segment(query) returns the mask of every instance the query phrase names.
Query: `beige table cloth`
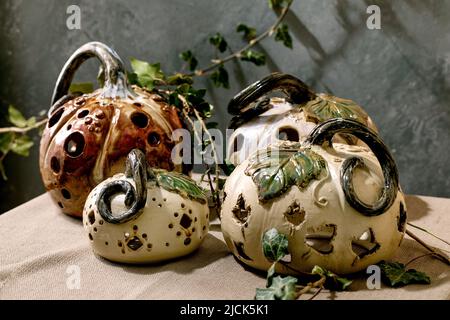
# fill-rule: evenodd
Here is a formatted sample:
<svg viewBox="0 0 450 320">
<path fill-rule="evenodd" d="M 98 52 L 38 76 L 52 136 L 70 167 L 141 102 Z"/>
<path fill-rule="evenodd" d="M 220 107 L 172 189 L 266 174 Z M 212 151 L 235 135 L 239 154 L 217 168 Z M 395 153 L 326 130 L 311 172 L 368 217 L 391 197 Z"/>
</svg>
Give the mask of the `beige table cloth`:
<svg viewBox="0 0 450 320">
<path fill-rule="evenodd" d="M 266 282 L 263 274 L 248 269 L 236 261 L 228 251 L 220 232 L 220 225 L 213 221 L 210 233 L 199 250 L 185 258 L 156 265 L 134 266 L 112 263 L 94 255 L 91 251 L 88 238 L 85 234 L 80 221 L 62 214 L 46 193 L 0 216 L 0 299 L 253 299 L 256 287 L 264 287 Z M 388 288 L 383 285 L 379 290 L 369 290 L 366 285 L 367 276 L 363 273 L 357 276 L 349 291 L 334 293 L 324 290 L 316 299 L 450 299 L 450 267 L 431 257 L 425 257 L 413 263 L 411 267 L 425 272 L 431 277 L 432 285 L 412 285 L 397 289 Z M 450 236 L 450 199 L 416 196 L 407 196 L 408 221 L 428 229 L 448 240 Z M 393 260 L 404 262 L 427 251 L 407 235 Z M 445 244 L 417 230 L 407 227 L 428 243 L 446 250 L 450 250 Z"/>
</svg>

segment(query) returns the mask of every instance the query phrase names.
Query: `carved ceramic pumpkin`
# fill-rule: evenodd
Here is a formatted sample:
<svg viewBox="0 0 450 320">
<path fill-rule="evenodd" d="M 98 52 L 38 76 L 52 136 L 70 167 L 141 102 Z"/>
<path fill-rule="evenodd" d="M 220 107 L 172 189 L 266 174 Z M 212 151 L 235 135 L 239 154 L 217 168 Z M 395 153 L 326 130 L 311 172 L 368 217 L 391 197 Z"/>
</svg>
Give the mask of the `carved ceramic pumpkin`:
<svg viewBox="0 0 450 320">
<path fill-rule="evenodd" d="M 285 140 L 297 142 L 304 141 L 317 124 L 332 118 L 339 118 L 352 119 L 366 125 L 376 132 L 377 130 L 373 122 L 363 109 L 353 101 L 326 94 L 316 94 L 305 84 L 300 80 L 290 75 L 274 73 L 251 85 L 242 91 L 231 100 L 228 107 L 228 112 L 236 116 L 230 122 L 230 129 L 234 129 L 227 146 L 227 159 L 235 165 L 239 164 L 255 151 Z M 350 144 L 355 144 L 359 142 L 345 135 L 335 136 L 335 141 Z M 269 96 L 276 91 L 283 91 L 287 99 Z"/>
<path fill-rule="evenodd" d="M 40 169 L 45 187 L 65 214 L 81 217 L 83 206 L 87 196 L 94 186 L 116 173 L 123 171 L 127 154 L 134 148 L 145 150 L 146 158 L 151 166 L 180 171 L 182 166 L 172 164 L 171 151 L 175 143 L 172 139 L 173 129 L 182 128 L 182 124 L 175 108 L 165 103 L 159 95 L 148 92 L 136 86 L 130 87 L 127 83 L 126 74 L 121 61 L 117 54 L 102 43 L 92 42 L 81 46 L 68 60 L 62 70 L 57 81 L 52 100 L 53 105 L 49 112 L 49 120 L 42 136 L 40 151 Z M 101 62 L 105 78 L 104 86 L 90 94 L 78 95 L 67 94 L 72 79 L 77 68 L 89 57 L 97 57 Z"/>
<path fill-rule="evenodd" d="M 193 180 L 183 174 L 159 169 L 152 169 L 148 166 L 143 152 L 136 149 L 129 153 L 125 173 L 117 174 L 96 186 L 88 196 L 83 213 L 83 224 L 94 252 L 103 257 L 113 261 L 129 263 L 145 263 L 165 260 L 186 255 L 198 248 L 208 233 L 209 223 L 209 209 L 206 196 Z"/>
<path fill-rule="evenodd" d="M 405 231 L 406 211 L 404 197 L 398 185 L 398 175 L 395 162 L 384 144 L 373 131 L 356 121 L 343 119 L 332 119 L 319 124 L 304 143 L 285 142 L 257 152 L 237 167 L 226 181 L 225 188 L 226 197 L 221 210 L 221 220 L 223 235 L 230 250 L 242 263 L 266 271 L 272 263 L 265 258 L 262 248 L 262 239 L 265 232 L 274 228 L 288 237 L 292 268 L 309 273 L 315 264 L 341 274 L 356 272 L 391 256 L 399 246 Z M 334 134 L 351 134 L 365 142 L 371 148 L 372 153 L 367 147 L 337 143 L 332 144 L 331 140 Z M 278 273 L 288 273 L 293 272 L 278 264 Z"/>
</svg>

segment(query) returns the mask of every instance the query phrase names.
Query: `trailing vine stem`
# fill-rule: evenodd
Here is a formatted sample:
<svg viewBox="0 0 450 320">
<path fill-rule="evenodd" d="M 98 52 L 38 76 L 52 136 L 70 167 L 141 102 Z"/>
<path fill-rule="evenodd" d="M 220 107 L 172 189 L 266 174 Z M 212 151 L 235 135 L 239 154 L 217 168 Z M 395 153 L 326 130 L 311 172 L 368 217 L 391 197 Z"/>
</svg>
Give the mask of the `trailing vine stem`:
<svg viewBox="0 0 450 320">
<path fill-rule="evenodd" d="M 192 109 L 197 120 L 201 125 L 202 129 L 204 130 L 210 141 L 211 145 L 211 150 L 213 154 L 215 165 L 215 181 L 216 187 L 214 190 L 210 177 L 209 182 L 212 196 L 216 205 L 216 208 L 219 209 L 221 204 L 219 194 L 219 178 L 220 172 L 219 165 L 219 161 L 216 148 L 214 142 L 210 133 L 206 126 L 206 125 L 199 113 L 195 108 L 191 108 L 184 96 L 178 95 L 179 99 L 182 101 L 183 105 L 182 111 L 184 118 L 188 121 L 194 132 L 194 135 L 200 145 L 203 145 L 203 140 L 194 123 L 190 117 L 187 110 Z"/>
<path fill-rule="evenodd" d="M 318 289 L 311 298 L 308 299 L 311 300 L 315 298 L 320 292 L 323 288 L 327 277 L 322 275 L 320 279 L 314 282 L 311 282 L 307 284 L 307 285 L 303 287 L 299 286 L 300 289 L 301 287 L 300 291 L 297 292 L 297 298 L 298 298 L 302 295 L 308 293 L 311 289 L 315 288 L 319 288 Z"/>
<path fill-rule="evenodd" d="M 446 240 L 441 238 L 434 234 L 422 227 L 416 225 L 409 222 L 407 222 L 408 225 L 424 232 L 441 241 L 446 244 L 450 246 L 450 242 L 446 241 Z"/>
<path fill-rule="evenodd" d="M 437 254 L 433 252 L 429 252 L 431 253 L 424 254 L 413 258 L 411 260 L 406 263 L 405 264 L 405 268 L 409 265 L 415 261 L 420 259 L 424 257 L 431 256 L 437 256 Z"/>
<path fill-rule="evenodd" d="M 422 240 L 410 231 L 408 230 L 406 230 L 406 234 L 416 241 L 429 251 L 440 260 L 445 263 L 445 264 L 450 265 L 450 259 L 446 256 L 438 252 L 432 247 L 427 244 Z"/>
<path fill-rule="evenodd" d="M 0 128 L 0 133 L 10 133 L 8 132 L 15 133 L 27 133 L 27 132 L 40 127 L 41 126 L 46 124 L 48 120 L 48 118 L 45 118 L 41 120 L 30 126 L 22 127 L 6 127 Z"/>
<path fill-rule="evenodd" d="M 227 56 L 221 59 L 213 59 L 211 64 L 203 69 L 199 69 L 185 75 L 190 77 L 197 76 L 203 76 L 222 65 L 234 59 L 239 59 L 243 52 L 251 48 L 260 42 L 267 37 L 271 37 L 278 27 L 282 22 L 289 11 L 293 1 L 289 1 L 282 9 L 276 21 L 267 29 L 258 36 L 253 39 L 249 41 L 249 43 L 240 49 L 235 51 L 231 53 Z"/>
</svg>

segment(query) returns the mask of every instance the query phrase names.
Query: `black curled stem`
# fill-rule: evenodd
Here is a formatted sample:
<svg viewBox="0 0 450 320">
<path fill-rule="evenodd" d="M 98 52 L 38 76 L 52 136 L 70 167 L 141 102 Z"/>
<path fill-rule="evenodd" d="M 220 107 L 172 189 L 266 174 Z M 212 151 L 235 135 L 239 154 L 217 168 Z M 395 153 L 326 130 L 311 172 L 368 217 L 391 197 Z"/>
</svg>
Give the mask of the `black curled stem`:
<svg viewBox="0 0 450 320">
<path fill-rule="evenodd" d="M 79 67 L 87 60 L 95 56 L 100 61 L 105 77 L 103 93 L 105 97 L 109 97 L 113 98 L 118 97 L 124 97 L 133 92 L 128 87 L 125 69 L 122 61 L 116 52 L 101 42 L 89 42 L 78 48 L 66 62 L 61 71 L 56 82 L 52 97 L 52 107 L 50 108 L 49 115 L 62 105 L 55 103 L 67 94 L 74 76 Z"/>
<path fill-rule="evenodd" d="M 120 224 L 136 218 L 141 214 L 146 203 L 147 195 L 147 180 L 156 180 L 152 170 L 147 167 L 146 159 L 144 153 L 138 149 L 134 149 L 129 153 L 126 164 L 125 177 L 134 179 L 135 187 L 127 180 L 114 180 L 104 185 L 100 190 L 97 202 L 98 211 L 105 221 L 114 224 Z M 119 215 L 113 215 L 111 208 L 111 202 L 113 197 L 118 194 L 125 194 L 125 199 L 124 203 L 128 210 Z"/>
<path fill-rule="evenodd" d="M 303 82 L 299 79 L 289 74 L 277 73 L 273 73 L 250 85 L 235 96 L 228 104 L 228 112 L 236 117 L 231 120 L 230 128 L 235 128 L 243 123 L 252 119 L 263 113 L 271 108 L 268 98 L 257 101 L 260 98 L 275 91 L 282 91 L 286 96 L 288 101 L 297 104 L 304 103 L 315 98 L 316 94 Z"/>
<path fill-rule="evenodd" d="M 335 118 L 326 121 L 318 125 L 311 133 L 307 141 L 312 144 L 321 146 L 327 144 L 332 146 L 331 140 L 335 134 L 350 134 L 360 139 L 368 145 L 377 158 L 382 169 L 384 180 L 384 186 L 380 197 L 375 203 L 370 205 L 362 202 L 358 197 L 355 192 L 352 179 L 355 168 L 364 166 L 363 160 L 358 157 L 352 157 L 345 160 L 341 168 L 341 183 L 347 202 L 356 210 L 366 216 L 376 216 L 382 214 L 390 208 L 395 200 L 397 195 L 399 184 L 398 170 L 395 162 L 388 148 L 376 133 L 364 125 L 356 121 L 347 119 Z"/>
</svg>

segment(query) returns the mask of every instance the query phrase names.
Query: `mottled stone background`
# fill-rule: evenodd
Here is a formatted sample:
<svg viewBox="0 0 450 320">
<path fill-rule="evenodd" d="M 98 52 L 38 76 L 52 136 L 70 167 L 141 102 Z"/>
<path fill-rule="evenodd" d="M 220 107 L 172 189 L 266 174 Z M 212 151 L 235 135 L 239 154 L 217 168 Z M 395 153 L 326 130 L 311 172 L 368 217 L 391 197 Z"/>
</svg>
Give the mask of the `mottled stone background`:
<svg viewBox="0 0 450 320">
<path fill-rule="evenodd" d="M 363 106 L 377 123 L 383 137 L 392 150 L 399 165 L 402 186 L 406 193 L 450 197 L 450 1 L 414 0 L 379 1 L 371 0 L 295 0 L 293 11 L 286 18 L 294 39 L 294 49 L 290 50 L 271 40 L 264 41 L 257 49 L 265 52 L 269 57 L 267 66 L 258 68 L 246 63 L 231 63 L 228 68 L 232 74 L 230 90 L 212 88 L 210 81 L 201 80 L 199 84 L 208 89 L 208 96 L 216 108 L 221 127 L 225 128 L 229 118 L 224 110 L 230 98 L 243 87 L 273 71 L 282 71 L 298 76 L 318 90 L 322 90 L 355 100 Z M 189 48 L 196 53 L 200 61 L 206 62 L 212 52 L 208 50 L 207 39 L 216 30 L 225 35 L 232 48 L 237 48 L 243 43 L 234 31 L 238 23 L 243 22 L 261 30 L 268 27 L 276 17 L 268 8 L 266 0 L 151 0 L 118 1 L 2 0 L 0 6 L 0 111 L 3 116 L 10 102 L 18 107 L 29 117 L 48 107 L 55 80 L 64 62 L 77 47 L 86 42 L 96 40 L 109 44 L 126 60 L 132 56 L 145 60 L 161 62 L 165 71 L 176 71 L 182 66 L 177 53 Z M 0 213 L 30 199 L 44 191 L 38 170 L 38 148 L 39 138 L 36 134 L 30 157 L 8 156 L 5 165 L 10 180 L 0 183 Z M 66 7 L 71 4 L 78 4 L 82 10 L 81 30 L 67 30 L 66 25 Z M 373 31 L 366 28 L 366 7 L 374 3 L 381 7 L 382 29 Z M 88 81 L 95 78 L 97 61 L 89 61 L 82 68 L 76 80 Z"/>
</svg>

